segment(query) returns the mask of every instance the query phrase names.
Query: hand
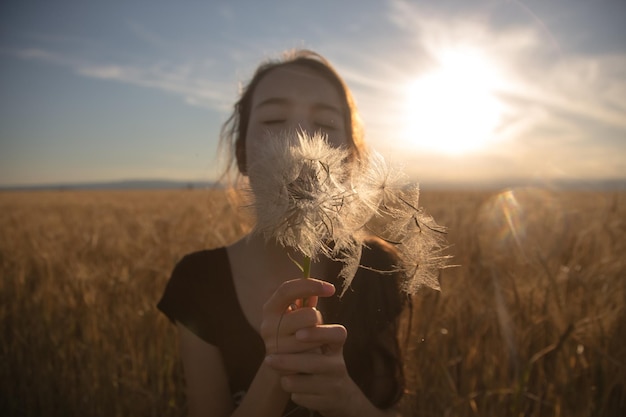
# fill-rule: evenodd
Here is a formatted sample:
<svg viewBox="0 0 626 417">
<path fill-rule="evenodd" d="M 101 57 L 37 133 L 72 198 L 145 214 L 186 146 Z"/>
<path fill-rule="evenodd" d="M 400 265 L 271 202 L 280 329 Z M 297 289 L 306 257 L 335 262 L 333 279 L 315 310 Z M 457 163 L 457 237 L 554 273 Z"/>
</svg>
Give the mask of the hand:
<svg viewBox="0 0 626 417">
<path fill-rule="evenodd" d="M 295 353 L 306 352 L 319 347 L 319 343 L 296 339 L 296 332 L 322 324 L 322 316 L 316 308 L 318 297 L 327 297 L 334 294 L 336 288 L 331 284 L 320 280 L 310 279 L 297 279 L 284 282 L 279 287 L 265 304 L 263 308 L 263 319 L 261 325 L 260 332 L 264 341 L 267 355 L 279 353 Z M 301 300 L 305 300 L 305 306 L 301 305 Z"/>
<path fill-rule="evenodd" d="M 319 412 L 326 416 L 338 416 L 359 415 L 359 409 L 363 404 L 364 396 L 358 387 L 348 374 L 343 357 L 343 348 L 347 335 L 346 329 L 340 325 L 323 325 L 319 324 L 314 327 L 302 328 L 296 332 L 295 337 L 299 342 L 321 346 L 320 350 L 301 353 L 291 353 L 273 354 L 266 357 L 266 363 L 273 369 L 281 374 L 281 385 L 284 390 L 291 394 L 292 401 L 299 405 Z"/>
</svg>

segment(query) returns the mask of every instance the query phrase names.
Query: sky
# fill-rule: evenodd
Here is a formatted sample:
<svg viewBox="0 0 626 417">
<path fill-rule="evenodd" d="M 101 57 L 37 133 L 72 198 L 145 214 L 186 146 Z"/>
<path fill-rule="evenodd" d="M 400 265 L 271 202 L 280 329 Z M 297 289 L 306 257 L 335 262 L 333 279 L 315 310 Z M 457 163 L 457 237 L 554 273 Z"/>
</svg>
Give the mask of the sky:
<svg viewBox="0 0 626 417">
<path fill-rule="evenodd" d="M 143 179 L 211 181 L 221 172 L 216 152 L 220 125 L 227 119 L 240 87 L 249 79 L 259 63 L 292 48 L 311 48 L 329 59 L 345 79 L 357 101 L 369 144 L 422 184 L 551 183 L 562 180 L 591 181 L 626 178 L 626 0 L 376 0 L 264 1 L 248 0 L 216 1 L 50 1 L 4 0 L 0 4 L 0 186 L 33 185 Z"/>
</svg>

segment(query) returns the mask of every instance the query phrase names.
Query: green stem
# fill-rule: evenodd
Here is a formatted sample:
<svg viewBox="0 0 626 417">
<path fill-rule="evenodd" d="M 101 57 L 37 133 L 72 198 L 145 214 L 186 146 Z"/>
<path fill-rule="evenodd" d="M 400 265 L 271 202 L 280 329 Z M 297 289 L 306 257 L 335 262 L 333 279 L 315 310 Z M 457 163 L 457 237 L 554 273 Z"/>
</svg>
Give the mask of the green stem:
<svg viewBox="0 0 626 417">
<path fill-rule="evenodd" d="M 303 278 L 307 279 L 310 278 L 311 260 L 311 258 L 307 256 L 307 257 L 304 258 L 304 262 L 302 266 Z"/>
</svg>

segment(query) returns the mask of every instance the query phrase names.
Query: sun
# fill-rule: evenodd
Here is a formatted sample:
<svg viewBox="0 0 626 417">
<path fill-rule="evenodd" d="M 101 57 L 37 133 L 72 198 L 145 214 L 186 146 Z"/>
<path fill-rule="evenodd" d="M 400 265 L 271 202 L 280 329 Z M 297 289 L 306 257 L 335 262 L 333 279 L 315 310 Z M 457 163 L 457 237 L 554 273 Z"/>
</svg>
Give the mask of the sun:
<svg viewBox="0 0 626 417">
<path fill-rule="evenodd" d="M 443 50 L 438 56 L 438 67 L 433 71 L 425 74 L 411 83 L 407 90 L 406 123 L 405 140 L 411 143 L 411 147 L 449 154 L 463 154 L 488 147 L 494 138 L 494 131 L 498 127 L 504 108 L 494 93 L 502 79 L 495 65 L 489 62 L 479 51 L 470 49 Z"/>
</svg>

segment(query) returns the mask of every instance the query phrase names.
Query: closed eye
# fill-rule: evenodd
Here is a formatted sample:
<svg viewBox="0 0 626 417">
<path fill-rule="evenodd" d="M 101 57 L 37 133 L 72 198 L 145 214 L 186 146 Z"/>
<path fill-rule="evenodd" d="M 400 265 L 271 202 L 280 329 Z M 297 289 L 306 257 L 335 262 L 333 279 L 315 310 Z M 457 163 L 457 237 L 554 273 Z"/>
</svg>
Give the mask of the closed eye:
<svg viewBox="0 0 626 417">
<path fill-rule="evenodd" d="M 285 123 L 286 120 L 282 119 L 272 119 L 268 120 L 262 121 L 262 124 L 267 125 L 276 125 Z"/>
<path fill-rule="evenodd" d="M 337 128 L 334 123 L 318 123 L 320 122 L 316 123 L 316 126 L 325 130 L 333 131 L 338 129 Z"/>
</svg>

